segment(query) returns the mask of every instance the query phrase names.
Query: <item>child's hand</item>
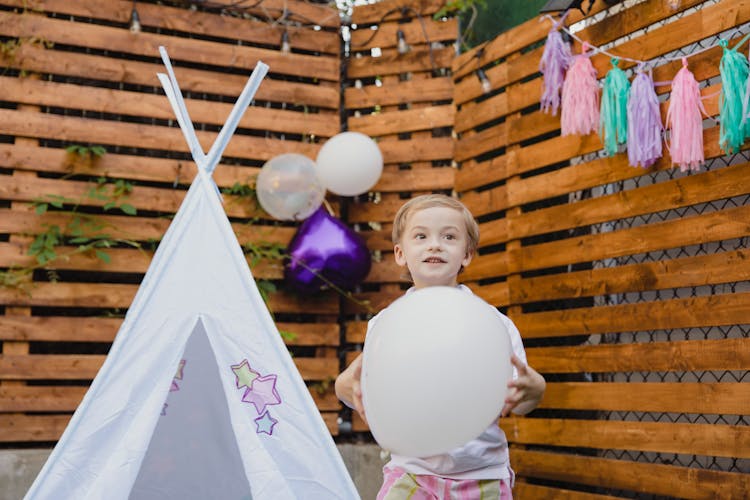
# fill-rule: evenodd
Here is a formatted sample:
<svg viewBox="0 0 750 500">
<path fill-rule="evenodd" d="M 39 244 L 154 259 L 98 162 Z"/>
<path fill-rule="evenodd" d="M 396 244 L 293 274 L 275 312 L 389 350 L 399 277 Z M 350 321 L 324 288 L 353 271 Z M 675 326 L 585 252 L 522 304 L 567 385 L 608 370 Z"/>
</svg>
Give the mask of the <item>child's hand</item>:
<svg viewBox="0 0 750 500">
<path fill-rule="evenodd" d="M 501 413 L 502 418 L 507 416 L 512 412 L 518 414 L 526 414 L 535 408 L 540 401 L 544 393 L 546 387 L 546 383 L 543 377 L 531 367 L 525 364 L 516 356 L 512 354 L 511 361 L 517 370 L 518 376 L 516 379 L 510 381 L 507 386 L 509 390 L 506 396 L 505 404 Z"/>
<path fill-rule="evenodd" d="M 338 398 L 351 408 L 355 409 L 359 414 L 363 420 L 367 423 L 362 398 L 361 379 L 362 363 L 363 359 L 361 353 L 337 378 L 335 384 L 335 390 Z"/>
</svg>

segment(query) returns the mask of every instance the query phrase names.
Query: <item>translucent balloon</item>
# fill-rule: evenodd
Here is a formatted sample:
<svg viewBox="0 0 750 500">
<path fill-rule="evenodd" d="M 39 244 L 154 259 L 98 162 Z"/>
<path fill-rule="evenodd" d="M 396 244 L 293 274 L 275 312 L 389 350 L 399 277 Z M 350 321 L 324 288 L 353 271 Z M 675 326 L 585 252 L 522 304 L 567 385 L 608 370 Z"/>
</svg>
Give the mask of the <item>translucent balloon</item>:
<svg viewBox="0 0 750 500">
<path fill-rule="evenodd" d="M 256 182 L 256 191 L 261 207 L 274 218 L 281 220 L 301 220 L 307 218 L 322 204 L 325 194 L 325 188 L 316 175 L 314 162 L 303 154 L 289 153 L 277 156 L 266 162 L 262 168 Z"/>
<path fill-rule="evenodd" d="M 397 454 L 415 457 L 425 457 L 447 452 L 479 436 L 501 413 L 512 372 L 510 337 L 503 321 L 492 307 L 479 298 L 454 287 L 428 287 L 406 294 L 381 312 L 367 336 L 363 353 L 362 377 L 363 403 L 371 432 L 381 447 Z"/>
<path fill-rule="evenodd" d="M 344 196 L 354 196 L 367 192 L 376 184 L 382 174 L 383 164 L 382 154 L 376 143 L 367 135 L 357 132 L 343 132 L 327 140 L 318 152 L 316 163 L 316 171 L 321 181 L 328 190 L 336 194 Z"/>
</svg>

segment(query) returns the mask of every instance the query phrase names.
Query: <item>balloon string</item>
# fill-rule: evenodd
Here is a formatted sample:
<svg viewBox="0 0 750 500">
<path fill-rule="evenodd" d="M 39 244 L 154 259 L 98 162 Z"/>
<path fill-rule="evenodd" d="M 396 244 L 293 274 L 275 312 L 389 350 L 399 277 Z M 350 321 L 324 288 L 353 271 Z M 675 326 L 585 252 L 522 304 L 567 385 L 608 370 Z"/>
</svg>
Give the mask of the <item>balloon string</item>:
<svg viewBox="0 0 750 500">
<path fill-rule="evenodd" d="M 335 214 L 329 202 L 324 197 L 323 201 L 323 205 L 324 204 L 329 214 L 330 215 L 334 217 L 335 217 Z"/>
<path fill-rule="evenodd" d="M 352 293 L 341 288 L 339 286 L 332 282 L 316 270 L 307 265 L 302 259 L 296 258 L 292 258 L 293 262 L 300 265 L 306 270 L 310 272 L 320 279 L 332 289 L 348 300 L 359 306 L 366 308 L 368 313 L 372 313 L 376 312 L 372 308 L 369 300 L 360 300 L 354 297 Z"/>
</svg>

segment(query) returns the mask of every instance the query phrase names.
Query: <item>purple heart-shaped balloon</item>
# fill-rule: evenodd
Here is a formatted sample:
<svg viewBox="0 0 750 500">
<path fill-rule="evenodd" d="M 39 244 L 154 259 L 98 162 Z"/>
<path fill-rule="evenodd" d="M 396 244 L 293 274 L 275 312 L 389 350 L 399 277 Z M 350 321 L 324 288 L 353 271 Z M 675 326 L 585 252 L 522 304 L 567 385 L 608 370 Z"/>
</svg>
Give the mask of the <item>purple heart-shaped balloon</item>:
<svg viewBox="0 0 750 500">
<path fill-rule="evenodd" d="M 327 286 L 326 280 L 345 290 L 351 290 L 368 275 L 371 265 L 371 256 L 362 238 L 354 231 L 339 220 L 331 215 L 322 206 L 300 225 L 288 248 L 289 260 L 285 267 L 285 280 L 292 288 L 305 293 L 314 293 Z"/>
</svg>

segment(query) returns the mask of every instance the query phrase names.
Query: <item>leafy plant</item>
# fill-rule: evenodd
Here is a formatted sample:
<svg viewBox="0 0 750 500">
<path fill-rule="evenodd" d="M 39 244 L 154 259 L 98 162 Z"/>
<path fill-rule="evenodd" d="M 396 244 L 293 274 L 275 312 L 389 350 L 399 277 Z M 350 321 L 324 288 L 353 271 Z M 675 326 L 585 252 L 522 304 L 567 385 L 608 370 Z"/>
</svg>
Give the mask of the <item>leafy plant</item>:
<svg viewBox="0 0 750 500">
<path fill-rule="evenodd" d="M 105 232 L 106 224 L 97 216 L 80 212 L 79 207 L 85 199 L 104 201 L 103 208 L 106 211 L 116 208 L 129 215 L 136 215 L 137 211 L 132 205 L 122 202 L 122 198 L 126 197 L 133 191 L 133 184 L 123 180 L 116 180 L 113 184 L 103 177 L 97 180 L 96 185 L 89 189 L 81 199 L 73 199 L 54 194 L 48 194 L 32 200 L 31 205 L 37 215 L 44 215 L 53 208 L 57 214 L 65 214 L 70 217 L 64 225 L 56 224 L 44 224 L 45 231 L 35 235 L 27 254 L 35 258 L 36 264 L 26 267 L 13 267 L 5 271 L 0 271 L 0 287 L 22 288 L 34 270 L 44 268 L 51 282 L 59 278 L 55 271 L 47 268 L 54 260 L 67 259 L 76 254 L 91 253 L 103 263 L 111 263 L 111 258 L 106 249 L 117 246 L 126 245 L 136 248 L 141 248 L 139 243 L 128 239 L 116 238 Z M 75 146 L 77 153 L 100 155 L 105 153 L 104 149 L 88 148 Z M 74 246 L 73 250 L 61 254 L 58 248 L 64 245 Z"/>
</svg>

